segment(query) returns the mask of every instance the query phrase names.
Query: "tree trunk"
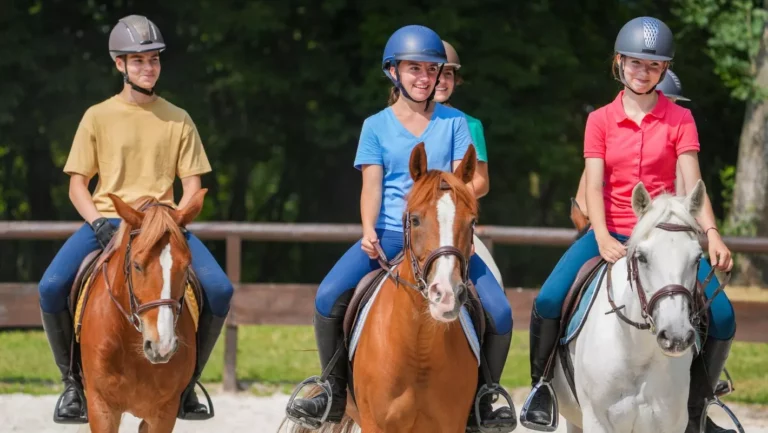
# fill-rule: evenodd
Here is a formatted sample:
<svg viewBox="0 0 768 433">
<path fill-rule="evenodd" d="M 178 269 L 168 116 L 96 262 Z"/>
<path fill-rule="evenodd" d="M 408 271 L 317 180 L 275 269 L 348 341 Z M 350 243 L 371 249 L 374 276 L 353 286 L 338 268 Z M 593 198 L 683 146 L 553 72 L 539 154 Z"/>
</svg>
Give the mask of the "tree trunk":
<svg viewBox="0 0 768 433">
<path fill-rule="evenodd" d="M 768 236 L 768 100 L 762 97 L 748 100 L 739 146 L 739 151 L 732 205 L 729 218 L 729 224 L 732 231 L 739 235 Z M 740 284 L 768 286 L 768 259 L 761 255 L 740 255 L 737 259 L 735 269 Z M 756 62 L 756 85 L 763 91 L 768 90 L 768 22 L 764 27 Z"/>
</svg>

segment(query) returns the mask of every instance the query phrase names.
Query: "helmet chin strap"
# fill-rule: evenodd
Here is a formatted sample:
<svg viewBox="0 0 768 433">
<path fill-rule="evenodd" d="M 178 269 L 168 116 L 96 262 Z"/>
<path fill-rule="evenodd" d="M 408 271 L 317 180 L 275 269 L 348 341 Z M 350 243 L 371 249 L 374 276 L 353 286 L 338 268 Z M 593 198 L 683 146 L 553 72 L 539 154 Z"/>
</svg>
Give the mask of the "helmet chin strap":
<svg viewBox="0 0 768 433">
<path fill-rule="evenodd" d="M 123 55 L 123 59 L 125 64 L 125 69 L 122 73 L 125 83 L 129 84 L 132 89 L 136 91 L 145 95 L 150 96 L 154 95 L 154 87 L 148 90 L 137 85 L 130 80 L 128 75 L 127 66 L 127 57 Z"/>
<path fill-rule="evenodd" d="M 656 88 L 661 81 L 663 81 L 666 71 L 668 67 L 665 68 L 663 72 L 662 72 L 658 81 L 649 91 L 642 93 L 636 92 L 626 80 L 624 76 L 624 62 L 625 56 L 622 55 L 619 67 L 619 75 L 621 79 L 622 84 L 632 92 L 639 96 L 651 94 L 656 90 Z"/>
</svg>

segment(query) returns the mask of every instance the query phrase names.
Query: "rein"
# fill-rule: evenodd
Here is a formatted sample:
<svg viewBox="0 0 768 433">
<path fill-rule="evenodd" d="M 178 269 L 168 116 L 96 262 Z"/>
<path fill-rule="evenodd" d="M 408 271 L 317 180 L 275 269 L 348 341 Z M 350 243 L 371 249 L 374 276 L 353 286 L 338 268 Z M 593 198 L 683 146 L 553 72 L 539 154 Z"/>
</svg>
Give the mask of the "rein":
<svg viewBox="0 0 768 433">
<path fill-rule="evenodd" d="M 727 272 L 723 281 L 710 299 L 707 300 L 704 292 L 714 275 L 715 267 L 711 269 L 701 286 L 696 282 L 693 291 L 680 284 L 671 284 L 663 287 L 653 294 L 649 301 L 639 278 L 639 268 L 637 256 L 634 256 L 627 260 L 628 274 L 628 279 L 631 290 L 634 283 L 641 308 L 641 313 L 644 323 L 638 323 L 628 318 L 621 310 L 625 308 L 625 305 L 617 306 L 612 295 L 612 284 L 611 273 L 614 263 L 608 263 L 607 271 L 607 295 L 611 310 L 605 314 L 614 313 L 624 322 L 640 330 L 648 330 L 655 335 L 656 329 L 652 314 L 655 306 L 662 298 L 677 295 L 681 295 L 687 298 L 689 302 L 689 310 L 693 322 L 699 323 L 706 313 L 713 300 L 724 290 L 730 279 L 731 273 Z M 660 223 L 655 227 L 670 232 L 696 232 L 691 226 L 671 223 Z"/>
<path fill-rule="evenodd" d="M 111 255 L 107 257 L 101 265 L 102 273 L 104 279 L 108 294 L 115 305 L 132 326 L 139 332 L 142 333 L 142 325 L 140 314 L 152 309 L 164 306 L 172 307 L 175 311 L 174 324 L 175 328 L 181 315 L 183 303 L 184 293 L 178 300 L 174 299 L 158 299 L 141 304 L 135 295 L 131 268 L 131 246 L 135 237 L 141 233 L 141 229 L 134 229 L 129 232 L 129 239 L 126 248 L 123 270 L 124 278 L 128 288 L 130 313 L 123 307 L 114 295 L 107 272 L 108 265 Z M 173 209 L 171 206 L 161 203 L 154 203 L 142 207 L 139 211 L 145 211 L 152 207 L 160 206 Z"/>
</svg>

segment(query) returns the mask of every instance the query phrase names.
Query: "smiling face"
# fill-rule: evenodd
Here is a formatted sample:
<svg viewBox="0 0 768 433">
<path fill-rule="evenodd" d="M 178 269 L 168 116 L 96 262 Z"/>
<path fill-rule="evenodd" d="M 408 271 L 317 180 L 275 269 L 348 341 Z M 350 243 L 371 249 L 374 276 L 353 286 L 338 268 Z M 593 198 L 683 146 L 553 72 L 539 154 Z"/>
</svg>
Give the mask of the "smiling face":
<svg viewBox="0 0 768 433">
<path fill-rule="evenodd" d="M 623 71 L 625 82 L 635 91 L 639 93 L 645 93 L 651 90 L 652 88 L 660 83 L 662 74 L 668 66 L 668 62 L 653 60 L 648 60 L 625 56 L 623 63 Z M 621 65 L 621 56 L 617 55 L 616 61 Z"/>
<path fill-rule="evenodd" d="M 434 100 L 440 103 L 443 103 L 449 100 L 455 89 L 457 74 L 453 67 L 445 66 L 441 74 L 439 82 L 436 89 Z"/>
<path fill-rule="evenodd" d="M 424 101 L 430 96 L 435 86 L 437 80 L 439 67 L 438 63 L 409 61 L 403 60 L 397 66 L 397 72 L 399 73 L 400 81 L 402 86 L 411 98 L 417 101 Z M 395 67 L 390 67 L 390 72 L 392 76 L 396 76 Z"/>
<path fill-rule="evenodd" d="M 152 52 L 130 54 L 117 57 L 115 61 L 117 69 L 123 74 L 126 70 L 126 65 L 129 80 L 138 86 L 145 89 L 152 89 L 158 81 L 161 70 L 161 65 L 158 51 L 150 51 Z"/>
</svg>

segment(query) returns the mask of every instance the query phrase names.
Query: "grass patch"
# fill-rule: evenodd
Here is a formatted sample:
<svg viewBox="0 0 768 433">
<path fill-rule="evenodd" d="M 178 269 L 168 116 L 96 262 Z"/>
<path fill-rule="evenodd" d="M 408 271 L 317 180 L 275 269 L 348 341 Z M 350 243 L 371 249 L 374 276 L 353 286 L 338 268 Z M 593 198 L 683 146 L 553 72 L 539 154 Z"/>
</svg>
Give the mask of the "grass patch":
<svg viewBox="0 0 768 433">
<path fill-rule="evenodd" d="M 240 326 L 237 371 L 239 380 L 250 386 L 249 391 L 256 395 L 268 395 L 278 391 L 288 393 L 299 382 L 309 376 L 320 373 L 312 328 L 308 326 L 263 326 Z M 21 392 L 31 394 L 47 394 L 60 392 L 59 374 L 53 362 L 45 336 L 41 331 L 0 332 L 0 393 Z M 768 369 L 763 368 L 768 360 L 768 344 L 734 342 L 727 366 L 735 383 L 736 391 L 725 400 L 734 402 L 768 404 Z M 514 332 L 510 353 L 502 380 L 503 385 L 510 388 L 530 386 L 528 358 L 528 332 Z M 218 343 L 202 376 L 205 383 L 216 383 L 222 380 L 223 354 L 223 337 Z"/>
</svg>

